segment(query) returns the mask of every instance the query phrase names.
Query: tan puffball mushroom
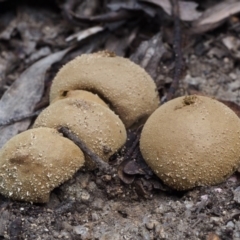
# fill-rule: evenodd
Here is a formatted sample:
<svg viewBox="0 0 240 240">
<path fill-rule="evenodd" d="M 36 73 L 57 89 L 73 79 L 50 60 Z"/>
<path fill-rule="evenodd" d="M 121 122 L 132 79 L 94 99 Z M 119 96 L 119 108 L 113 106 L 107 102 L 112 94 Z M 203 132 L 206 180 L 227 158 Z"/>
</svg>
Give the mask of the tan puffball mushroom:
<svg viewBox="0 0 240 240">
<path fill-rule="evenodd" d="M 90 150 L 91 150 L 105 161 L 108 161 L 109 157 L 117 151 L 126 141 L 126 131 L 122 122 L 116 114 L 109 109 L 97 103 L 82 99 L 66 98 L 55 102 L 46 108 L 38 117 L 35 122 L 34 127 L 41 127 L 39 126 L 54 128 L 67 127 L 78 136 L 78 138 L 84 142 Z"/>
<path fill-rule="evenodd" d="M 233 173 L 238 167 L 240 163 L 240 121 L 236 114 L 226 106 L 218 101 L 207 97 L 199 96 L 188 96 L 186 97 L 180 97 L 170 101 L 158 108 L 149 118 L 142 131 L 140 142 L 140 149 L 144 158 L 148 164 L 160 179 L 167 185 L 177 190 L 185 190 L 190 189 L 196 186 L 213 185 L 220 183 Z"/>
<path fill-rule="evenodd" d="M 94 102 L 98 103 L 108 108 L 109 108 L 107 104 L 96 94 L 94 94 L 90 92 L 82 90 L 68 90 L 70 91 L 66 91 L 63 95 L 56 98 L 54 100 L 52 103 L 58 100 L 68 98 L 79 98 Z"/>
<path fill-rule="evenodd" d="M 46 128 L 37 128 L 28 130 L 17 135 L 10 139 L 3 147 L 0 151 L 0 193 L 8 197 L 16 200 L 40 203 L 48 202 L 50 193 L 50 191 L 65 181 L 72 177 L 75 172 L 84 164 L 84 156 L 81 150 L 72 142 L 69 139 L 65 138 L 54 129 Z"/>
<path fill-rule="evenodd" d="M 77 89 L 86 90 L 95 93 L 110 106 L 110 107 L 121 119 L 127 128 L 139 121 L 144 121 L 159 105 L 159 99 L 155 84 L 154 82 L 144 69 L 127 59 L 105 51 L 92 54 L 84 54 L 74 59 L 62 67 L 54 79 L 50 92 L 50 101 L 53 102 L 55 98 L 64 95 L 67 91 Z"/>
</svg>

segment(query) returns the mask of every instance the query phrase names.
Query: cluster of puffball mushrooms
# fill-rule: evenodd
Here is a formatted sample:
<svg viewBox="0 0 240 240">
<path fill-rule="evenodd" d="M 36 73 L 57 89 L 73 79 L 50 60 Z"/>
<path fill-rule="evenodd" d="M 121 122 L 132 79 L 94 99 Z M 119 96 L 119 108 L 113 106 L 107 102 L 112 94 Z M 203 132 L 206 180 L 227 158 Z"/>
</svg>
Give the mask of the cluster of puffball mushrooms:
<svg viewBox="0 0 240 240">
<path fill-rule="evenodd" d="M 43 203 L 48 201 L 51 190 L 72 177 L 74 173 L 84 165 L 90 167 L 94 165 L 92 159 L 84 154 L 76 144 L 61 134 L 58 129 L 62 127 L 66 127 L 85 143 L 88 148 L 103 160 L 107 162 L 111 156 L 123 146 L 127 139 L 126 129 L 133 129 L 145 122 L 140 139 L 140 149 L 144 159 L 159 178 L 167 185 L 177 190 L 186 190 L 197 186 L 218 184 L 224 180 L 237 169 L 240 163 L 240 121 L 233 111 L 221 103 L 210 98 L 199 96 L 189 96 L 176 98 L 159 107 L 159 98 L 155 83 L 143 69 L 129 60 L 104 51 L 92 54 L 85 54 L 71 61 L 61 68 L 53 81 L 50 92 L 50 104 L 37 118 L 32 128 L 15 136 L 6 143 L 0 151 L 0 193 L 10 198 L 17 200 Z"/>
</svg>

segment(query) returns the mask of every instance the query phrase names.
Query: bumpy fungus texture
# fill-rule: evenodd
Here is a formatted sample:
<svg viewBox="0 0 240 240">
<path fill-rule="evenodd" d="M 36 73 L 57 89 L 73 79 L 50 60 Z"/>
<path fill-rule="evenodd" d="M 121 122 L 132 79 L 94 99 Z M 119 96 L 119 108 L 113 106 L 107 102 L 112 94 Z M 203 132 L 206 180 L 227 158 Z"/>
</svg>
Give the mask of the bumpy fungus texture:
<svg viewBox="0 0 240 240">
<path fill-rule="evenodd" d="M 81 150 L 71 141 L 61 136 L 56 130 L 48 128 L 38 128 L 25 131 L 15 136 L 6 143 L 0 151 L 0 190 L 1 194 L 16 200 L 44 203 L 49 200 L 50 191 L 71 177 L 84 163 L 84 156 Z"/>
<path fill-rule="evenodd" d="M 95 102 L 105 107 L 109 108 L 107 104 L 96 94 L 94 94 L 90 92 L 82 90 L 69 90 L 71 91 L 66 91 L 63 95 L 56 98 L 54 100 L 52 103 L 59 100 L 67 98 L 71 98 L 84 99 L 88 101 Z"/>
<path fill-rule="evenodd" d="M 95 102 L 91 102 L 83 99 L 71 98 L 68 98 L 59 100 L 52 104 L 39 115 L 35 122 L 34 127 L 47 127 L 54 128 L 67 127 L 74 133 L 87 145 L 87 147 L 104 160 L 108 161 L 109 157 L 119 149 L 126 141 L 126 131 L 122 122 L 116 114 L 115 114 L 109 109 Z"/>
<path fill-rule="evenodd" d="M 50 93 L 50 100 L 52 103 L 55 99 L 64 95 L 67 91 L 79 89 L 89 91 L 93 93 L 97 93 L 101 99 L 103 99 L 120 118 L 127 128 L 141 120 L 145 120 L 159 105 L 159 99 L 155 84 L 151 78 L 144 69 L 127 59 L 110 54 L 109 52 L 99 52 L 94 54 L 85 54 L 76 58 L 61 68 L 53 81 Z"/>
<path fill-rule="evenodd" d="M 221 103 L 208 97 L 196 96 L 190 96 L 186 97 L 181 97 L 170 101 L 160 107 L 150 116 L 143 129 L 140 141 L 140 147 L 143 157 L 155 173 L 160 178 L 169 186 L 177 190 L 185 190 L 190 189 L 196 186 L 210 185 L 214 185 L 223 181 L 237 169 L 240 163 L 240 120 L 234 112 Z"/>
</svg>

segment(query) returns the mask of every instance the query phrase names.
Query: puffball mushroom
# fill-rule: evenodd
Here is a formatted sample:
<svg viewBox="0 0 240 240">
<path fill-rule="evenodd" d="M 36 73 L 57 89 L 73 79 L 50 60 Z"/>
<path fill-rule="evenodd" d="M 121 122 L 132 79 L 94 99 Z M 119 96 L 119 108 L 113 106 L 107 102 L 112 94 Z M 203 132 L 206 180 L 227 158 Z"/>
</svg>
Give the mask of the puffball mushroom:
<svg viewBox="0 0 240 240">
<path fill-rule="evenodd" d="M 105 161 L 108 161 L 109 157 L 119 149 L 126 141 L 126 131 L 122 122 L 116 114 L 109 109 L 95 102 L 79 98 L 66 98 L 55 102 L 46 108 L 38 117 L 35 122 L 33 127 L 46 127 L 55 128 L 66 127 L 75 134 L 87 145 L 87 147 Z"/>
<path fill-rule="evenodd" d="M 82 90 L 69 90 L 71 91 L 66 91 L 63 95 L 56 98 L 54 100 L 52 103 L 58 100 L 68 98 L 79 98 L 94 102 L 101 104 L 101 105 L 106 107 L 109 108 L 107 104 L 96 94 L 94 94 L 90 92 Z"/>
<path fill-rule="evenodd" d="M 210 185 L 214 185 L 223 181 L 237 169 L 240 163 L 240 121 L 236 114 L 226 106 L 218 101 L 207 97 L 199 96 L 188 96 L 174 99 L 159 107 L 148 119 L 142 131 L 140 142 L 140 147 L 143 157 L 151 168 L 156 174 L 165 184 L 177 190 L 185 190 L 190 189 L 196 186 Z"/>
<path fill-rule="evenodd" d="M 72 142 L 68 139 L 64 137 L 54 129 L 46 128 L 37 128 L 28 130 L 17 135 L 10 139 L 3 147 L 0 151 L 0 190 L 1 194 L 16 200 L 26 201 L 40 203 L 48 202 L 50 191 L 71 177 L 84 163 L 84 156 L 81 150 Z"/>
<path fill-rule="evenodd" d="M 116 56 L 115 54 L 105 51 L 92 54 L 84 54 L 71 61 L 62 67 L 54 79 L 50 92 L 50 103 L 55 99 L 60 97 L 70 90 L 86 90 L 96 94 L 109 105 L 112 110 L 119 116 L 127 128 L 139 121 L 144 120 L 159 106 L 159 99 L 155 84 L 154 82 L 144 69 L 132 62 L 128 59 Z"/>
</svg>

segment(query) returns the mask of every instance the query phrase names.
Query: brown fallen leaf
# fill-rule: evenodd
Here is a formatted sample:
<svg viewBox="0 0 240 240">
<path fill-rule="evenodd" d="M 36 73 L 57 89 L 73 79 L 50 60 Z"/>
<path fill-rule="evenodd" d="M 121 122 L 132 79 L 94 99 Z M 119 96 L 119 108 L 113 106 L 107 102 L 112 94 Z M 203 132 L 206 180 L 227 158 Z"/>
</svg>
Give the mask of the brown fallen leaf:
<svg viewBox="0 0 240 240">
<path fill-rule="evenodd" d="M 36 104 L 39 102 L 42 96 L 44 88 L 44 77 L 46 72 L 51 65 L 56 62 L 62 59 L 65 54 L 72 49 L 72 47 L 52 54 L 42 59 L 35 63 L 23 72 L 20 76 L 3 95 L 0 101 L 0 123 L 9 120 L 7 119 L 18 117 L 24 114 L 32 113 Z M 22 131 L 26 130 L 30 124 L 30 120 L 26 120 L 19 122 L 0 128 L 0 148 L 12 137 Z"/>
<path fill-rule="evenodd" d="M 235 1 L 229 2 L 230 1 L 226 1 L 219 3 L 212 7 L 207 9 L 202 15 L 201 17 L 193 22 L 192 25 L 191 31 L 194 33 L 202 33 L 213 29 L 217 27 L 222 24 L 224 20 L 225 20 L 232 15 L 236 14 L 240 12 L 240 3 L 239 1 Z"/>
<path fill-rule="evenodd" d="M 123 182 L 126 184 L 132 184 L 134 182 L 135 178 L 135 177 L 136 176 L 127 174 L 123 171 L 124 165 L 126 161 L 122 163 L 121 163 L 118 168 L 118 176 L 122 181 Z"/>
<path fill-rule="evenodd" d="M 144 174 L 145 174 L 145 173 L 138 163 L 137 162 L 133 160 L 134 161 L 129 161 L 125 164 L 123 169 L 124 173 L 128 174 L 129 175 Z"/>
</svg>

